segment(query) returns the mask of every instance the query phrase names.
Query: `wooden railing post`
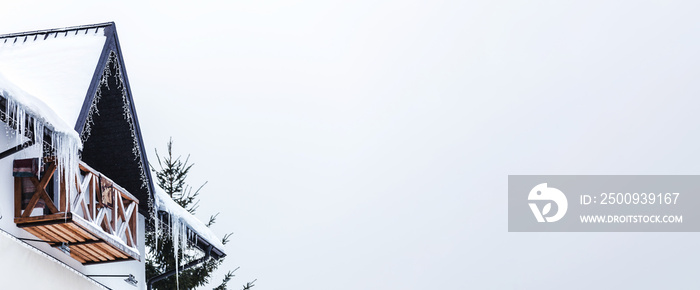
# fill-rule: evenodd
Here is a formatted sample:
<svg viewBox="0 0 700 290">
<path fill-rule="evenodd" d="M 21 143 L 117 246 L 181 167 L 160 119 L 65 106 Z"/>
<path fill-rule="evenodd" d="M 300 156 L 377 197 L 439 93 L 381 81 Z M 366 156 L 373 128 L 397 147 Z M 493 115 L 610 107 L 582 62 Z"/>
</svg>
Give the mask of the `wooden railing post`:
<svg viewBox="0 0 700 290">
<path fill-rule="evenodd" d="M 93 221 L 97 218 L 96 212 L 96 208 L 95 204 L 96 200 L 96 196 L 95 191 L 96 193 L 95 182 L 95 177 L 93 173 L 88 171 L 88 176 L 90 177 L 89 186 L 89 203 L 88 205 L 90 213 L 92 217 Z"/>
<path fill-rule="evenodd" d="M 14 177 L 14 205 L 15 209 L 14 210 L 15 218 L 19 218 L 21 217 L 21 213 L 22 191 L 22 182 L 21 177 Z"/>
<path fill-rule="evenodd" d="M 133 200 L 131 204 L 135 204 L 135 206 L 133 210 L 132 211 L 130 222 L 131 226 L 130 227 L 132 238 L 134 245 L 134 247 L 138 246 L 138 235 L 137 237 L 138 229 L 138 214 L 137 216 L 138 211 L 138 207 Z"/>
<path fill-rule="evenodd" d="M 59 200 L 60 204 L 60 212 L 66 213 L 70 211 L 70 201 L 69 194 L 67 194 L 67 188 L 66 184 L 67 180 L 64 180 L 64 174 L 62 174 L 59 170 L 58 175 L 60 191 L 60 196 Z"/>
<path fill-rule="evenodd" d="M 113 186 L 110 190 L 113 196 L 113 209 L 112 207 L 113 214 L 113 218 L 112 222 L 113 222 L 112 228 L 114 232 L 111 234 L 114 234 L 118 236 L 119 233 L 115 233 L 118 229 L 118 223 L 117 225 L 118 219 L 118 211 L 122 209 L 119 208 L 119 200 L 117 199 L 121 198 L 120 194 L 116 191 L 114 187 Z"/>
</svg>

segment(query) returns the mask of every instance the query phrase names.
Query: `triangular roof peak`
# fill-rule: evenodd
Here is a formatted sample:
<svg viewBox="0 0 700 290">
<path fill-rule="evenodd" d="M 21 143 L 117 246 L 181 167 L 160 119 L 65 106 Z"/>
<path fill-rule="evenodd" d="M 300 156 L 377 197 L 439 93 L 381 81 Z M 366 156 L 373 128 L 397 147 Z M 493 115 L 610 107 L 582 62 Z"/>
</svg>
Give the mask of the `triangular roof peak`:
<svg viewBox="0 0 700 290">
<path fill-rule="evenodd" d="M 0 35 L 0 71 L 7 80 L 42 101 L 79 134 L 83 142 L 83 159 L 103 173 L 107 174 L 141 200 L 140 211 L 145 214 L 148 208 L 147 201 L 154 189 L 128 79 L 114 22 L 6 34 Z M 114 138 L 130 139 L 119 147 L 107 145 L 116 143 Z M 112 149 L 110 152 L 101 152 L 94 149 L 103 147 Z M 115 165 L 113 160 L 122 160 L 121 164 Z M 109 83 L 115 83 L 113 87 L 109 89 Z"/>
</svg>

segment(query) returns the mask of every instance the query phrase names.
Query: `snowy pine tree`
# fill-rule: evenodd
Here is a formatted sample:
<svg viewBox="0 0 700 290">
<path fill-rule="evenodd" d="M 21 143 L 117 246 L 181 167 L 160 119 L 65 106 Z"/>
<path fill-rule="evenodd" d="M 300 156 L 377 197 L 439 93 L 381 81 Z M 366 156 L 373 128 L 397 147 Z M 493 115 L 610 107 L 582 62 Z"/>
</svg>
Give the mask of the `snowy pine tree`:
<svg viewBox="0 0 700 290">
<path fill-rule="evenodd" d="M 186 182 L 187 175 L 194 164 L 189 163 L 189 156 L 183 161 L 180 156 L 176 157 L 172 154 L 172 138 L 167 144 L 167 154 L 161 158 L 156 149 L 156 155 L 160 169 L 151 168 L 156 175 L 158 184 L 173 200 L 192 214 L 197 211 L 200 191 L 206 183 L 194 190 Z M 147 231 L 146 238 L 147 253 L 146 258 L 146 275 L 148 279 L 174 269 L 176 264 L 173 241 L 172 237 L 166 233 L 156 238 L 156 231 Z M 216 260 L 211 259 L 199 265 L 174 275 L 153 284 L 153 289 L 193 289 L 207 284 L 210 280 L 213 272 L 223 263 L 224 258 Z M 204 255 L 201 251 L 189 247 L 185 249 L 179 249 L 180 259 L 179 264 L 180 266 L 200 258 Z M 229 271 L 219 285 L 213 289 L 227 289 L 227 284 L 233 276 L 233 271 Z M 207 227 L 214 224 L 218 214 L 210 217 Z M 222 239 L 223 244 L 227 243 L 231 234 L 226 234 Z M 154 219 L 150 219 L 152 224 Z M 160 227 L 165 226 L 161 223 Z"/>
</svg>

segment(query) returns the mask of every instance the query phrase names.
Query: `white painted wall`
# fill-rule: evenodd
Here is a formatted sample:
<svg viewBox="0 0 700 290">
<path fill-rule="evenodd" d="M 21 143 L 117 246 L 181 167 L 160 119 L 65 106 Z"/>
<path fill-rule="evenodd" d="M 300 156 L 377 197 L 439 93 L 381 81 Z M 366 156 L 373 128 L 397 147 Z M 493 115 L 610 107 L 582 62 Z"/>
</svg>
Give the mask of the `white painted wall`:
<svg viewBox="0 0 700 290">
<path fill-rule="evenodd" d="M 0 252 L 3 258 L 0 261 L 0 273 L 2 273 L 2 289 L 61 289 L 104 290 L 105 287 L 87 278 L 76 271 L 70 268 L 21 241 L 4 232 L 0 232 Z"/>
</svg>

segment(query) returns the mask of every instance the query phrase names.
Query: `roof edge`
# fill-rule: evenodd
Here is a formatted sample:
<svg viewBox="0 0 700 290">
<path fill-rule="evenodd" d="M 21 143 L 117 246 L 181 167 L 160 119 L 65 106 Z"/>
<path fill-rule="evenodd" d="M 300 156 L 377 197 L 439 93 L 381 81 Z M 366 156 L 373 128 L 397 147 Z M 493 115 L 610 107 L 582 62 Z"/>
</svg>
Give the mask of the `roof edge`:
<svg viewBox="0 0 700 290">
<path fill-rule="evenodd" d="M 109 26 L 114 25 L 114 22 L 103 22 L 105 23 L 90 24 L 86 25 L 74 26 L 59 28 L 48 29 L 31 31 L 15 33 L 4 34 L 0 34 L 0 38 L 8 38 L 20 36 L 28 36 L 32 35 L 41 34 L 61 32 L 65 32 L 77 30 L 96 28 L 101 28 Z"/>
<path fill-rule="evenodd" d="M 114 36 L 116 32 L 114 29 L 106 29 L 109 27 L 114 27 L 114 22 L 109 23 L 105 23 L 105 26 L 98 26 L 87 28 L 105 28 L 105 35 L 106 39 L 101 53 L 96 66 L 80 111 L 74 127 L 75 131 L 82 135 L 88 112 L 92 104 L 106 65 L 109 59 L 115 37 Z"/>
</svg>

